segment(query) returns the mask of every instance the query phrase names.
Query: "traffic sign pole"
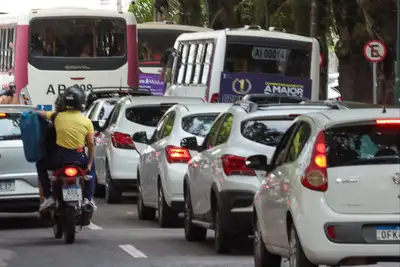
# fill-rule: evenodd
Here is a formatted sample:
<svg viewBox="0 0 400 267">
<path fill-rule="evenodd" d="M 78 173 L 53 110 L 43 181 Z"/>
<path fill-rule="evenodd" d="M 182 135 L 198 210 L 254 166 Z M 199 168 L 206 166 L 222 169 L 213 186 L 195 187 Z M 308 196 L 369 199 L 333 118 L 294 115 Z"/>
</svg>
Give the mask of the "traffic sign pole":
<svg viewBox="0 0 400 267">
<path fill-rule="evenodd" d="M 373 104 L 377 104 L 377 63 L 373 62 L 375 63 L 372 63 L 373 69 Z"/>
<path fill-rule="evenodd" d="M 395 104 L 400 104 L 400 0 L 398 0 L 397 3 L 397 37 L 396 52 L 395 71 L 395 97 Z"/>
</svg>

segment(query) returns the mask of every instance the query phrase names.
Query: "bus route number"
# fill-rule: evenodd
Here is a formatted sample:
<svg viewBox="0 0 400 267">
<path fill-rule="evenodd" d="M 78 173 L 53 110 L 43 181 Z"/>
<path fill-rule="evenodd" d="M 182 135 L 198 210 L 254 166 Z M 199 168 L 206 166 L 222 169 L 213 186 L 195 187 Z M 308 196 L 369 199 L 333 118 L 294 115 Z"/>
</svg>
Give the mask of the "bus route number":
<svg viewBox="0 0 400 267">
<path fill-rule="evenodd" d="M 64 93 L 64 92 L 67 88 L 67 86 L 63 84 L 53 85 L 50 84 L 48 87 L 46 94 L 52 94 L 54 95 L 59 94 L 57 95 Z M 92 84 L 75 84 L 75 86 L 77 86 L 81 87 L 84 91 L 88 91 L 92 89 L 93 88 Z"/>
</svg>

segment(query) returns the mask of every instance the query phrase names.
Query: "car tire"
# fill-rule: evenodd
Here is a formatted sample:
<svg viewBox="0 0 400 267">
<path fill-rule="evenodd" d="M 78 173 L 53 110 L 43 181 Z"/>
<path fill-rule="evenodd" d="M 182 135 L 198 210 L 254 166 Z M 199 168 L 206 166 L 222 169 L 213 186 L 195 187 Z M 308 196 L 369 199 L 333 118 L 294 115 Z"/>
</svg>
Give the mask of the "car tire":
<svg viewBox="0 0 400 267">
<path fill-rule="evenodd" d="M 253 243 L 254 245 L 253 249 L 254 259 L 254 266 L 257 267 L 280 267 L 281 265 L 282 260 L 281 256 L 276 255 L 271 253 L 266 249 L 264 241 L 263 241 L 259 223 L 258 219 L 256 217 L 254 235 L 254 239 Z"/>
<path fill-rule="evenodd" d="M 144 205 L 143 199 L 142 190 L 139 177 L 138 178 L 138 184 L 137 189 L 138 187 L 137 206 L 137 211 L 139 220 L 155 220 L 155 215 L 156 211 L 154 208 L 146 207 Z"/>
<path fill-rule="evenodd" d="M 304 253 L 304 252 L 297 234 L 294 224 L 293 223 L 290 229 L 289 240 L 289 266 L 292 267 L 316 267 L 318 266 L 314 264 L 309 261 Z"/>
<path fill-rule="evenodd" d="M 185 197 L 185 204 L 184 223 L 184 227 L 185 239 L 190 242 L 197 241 L 202 241 L 206 240 L 207 230 L 208 229 L 197 226 L 192 223 L 193 213 L 192 209 L 191 202 L 190 194 L 188 190 L 186 190 Z"/>
<path fill-rule="evenodd" d="M 95 181 L 95 186 L 94 195 L 95 197 L 104 198 L 105 196 L 105 186 L 98 183 L 98 179 L 97 177 L 98 176 L 94 177 Z"/>
<path fill-rule="evenodd" d="M 178 213 L 170 208 L 166 202 L 163 189 L 161 182 L 159 182 L 158 189 L 158 207 L 157 211 L 158 215 L 158 223 L 161 228 L 163 228 L 174 227 L 178 222 L 179 216 L 178 218 Z"/>
<path fill-rule="evenodd" d="M 222 229 L 221 224 L 221 220 L 220 213 L 218 210 L 218 206 L 216 212 L 215 210 L 214 223 L 214 245 L 216 252 L 220 254 L 224 254 L 229 253 L 230 249 L 230 243 L 232 239 L 232 236 L 227 233 Z"/>
<path fill-rule="evenodd" d="M 106 163 L 106 179 L 105 192 L 105 196 L 106 202 L 110 204 L 115 203 L 120 203 L 122 199 L 122 194 L 120 190 L 116 187 L 112 180 L 109 168 L 108 163 Z"/>
</svg>

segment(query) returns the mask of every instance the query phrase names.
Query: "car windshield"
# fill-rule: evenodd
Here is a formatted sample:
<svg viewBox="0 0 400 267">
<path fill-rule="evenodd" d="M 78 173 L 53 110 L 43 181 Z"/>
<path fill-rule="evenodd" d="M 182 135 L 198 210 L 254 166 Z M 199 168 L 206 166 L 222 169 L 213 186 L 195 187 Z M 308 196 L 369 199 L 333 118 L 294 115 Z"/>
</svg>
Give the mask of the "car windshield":
<svg viewBox="0 0 400 267">
<path fill-rule="evenodd" d="M 192 115 L 182 118 L 182 129 L 187 132 L 194 135 L 202 137 L 205 137 L 208 133 L 215 119 L 219 114 L 217 113 L 214 113 L 210 114 Z"/>
<path fill-rule="evenodd" d="M 21 139 L 21 133 L 19 125 L 20 121 L 20 114 L 10 113 L 5 114 L 0 112 L 0 141 L 7 140 L 16 140 Z"/>
<path fill-rule="evenodd" d="M 326 131 L 327 157 L 328 167 L 355 166 L 356 165 L 381 164 L 400 164 L 400 129 L 399 125 L 387 126 L 369 125 L 359 125 L 339 127 L 333 128 Z"/>
<path fill-rule="evenodd" d="M 275 147 L 279 142 L 282 136 L 285 132 L 293 123 L 293 119 L 276 119 L 272 120 L 267 118 L 256 118 L 258 119 L 253 119 L 242 122 L 241 127 L 241 133 L 243 137 L 251 141 L 261 144 Z"/>
</svg>

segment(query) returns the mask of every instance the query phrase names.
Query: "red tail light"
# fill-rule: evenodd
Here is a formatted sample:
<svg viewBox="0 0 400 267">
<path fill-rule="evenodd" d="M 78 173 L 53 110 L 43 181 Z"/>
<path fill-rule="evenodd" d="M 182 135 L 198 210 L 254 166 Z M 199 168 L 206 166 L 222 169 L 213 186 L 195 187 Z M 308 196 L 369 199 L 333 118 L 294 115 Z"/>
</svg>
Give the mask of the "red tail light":
<svg viewBox="0 0 400 267">
<path fill-rule="evenodd" d="M 78 173 L 78 169 L 73 167 L 68 167 L 64 169 L 64 172 L 65 176 L 70 177 L 76 177 Z"/>
<path fill-rule="evenodd" d="M 377 119 L 376 122 L 377 125 L 400 125 L 400 119 Z"/>
<path fill-rule="evenodd" d="M 191 156 L 188 150 L 184 148 L 180 147 L 172 146 L 167 146 L 165 150 L 166 150 L 166 154 L 167 160 L 169 163 L 187 163 L 191 158 Z"/>
<path fill-rule="evenodd" d="M 115 148 L 126 149 L 135 149 L 135 146 L 133 141 L 130 135 L 125 133 L 118 132 L 114 132 L 112 135 L 112 143 Z"/>
<path fill-rule="evenodd" d="M 339 97 L 338 96 L 337 101 L 342 101 L 342 97 Z"/>
<path fill-rule="evenodd" d="M 312 190 L 317 191 L 325 192 L 328 187 L 327 172 L 326 144 L 325 137 L 325 132 L 321 131 L 317 136 L 312 155 L 311 161 L 305 172 L 305 175 L 301 179 L 301 183 L 306 187 Z"/>
<path fill-rule="evenodd" d="M 246 158 L 233 155 L 224 155 L 221 157 L 222 161 L 222 165 L 224 172 L 227 176 L 234 175 L 250 176 L 254 176 L 256 175 L 254 170 L 247 167 L 245 161 L 246 163 Z"/>
<path fill-rule="evenodd" d="M 211 98 L 210 103 L 218 103 L 219 95 L 220 94 L 216 93 L 212 95 Z"/>
</svg>

